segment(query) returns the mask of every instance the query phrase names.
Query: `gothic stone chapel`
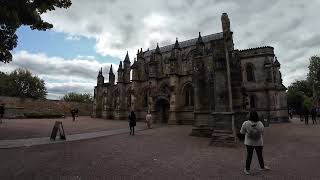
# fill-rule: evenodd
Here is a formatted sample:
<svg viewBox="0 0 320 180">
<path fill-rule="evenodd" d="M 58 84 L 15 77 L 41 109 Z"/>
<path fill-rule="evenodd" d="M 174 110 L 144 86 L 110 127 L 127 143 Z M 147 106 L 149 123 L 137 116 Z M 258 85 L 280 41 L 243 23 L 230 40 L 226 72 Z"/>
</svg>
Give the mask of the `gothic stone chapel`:
<svg viewBox="0 0 320 180">
<path fill-rule="evenodd" d="M 138 50 L 137 59 L 131 64 L 128 53 L 123 61 L 119 63 L 117 83 L 115 85 L 115 75 L 111 66 L 109 73 L 109 82 L 105 83 L 101 68 L 97 78 L 97 85 L 94 89 L 93 117 L 112 119 L 127 119 L 131 109 L 136 113 L 138 120 L 144 120 L 147 111 L 151 112 L 155 123 L 180 124 L 192 124 L 201 130 L 201 127 L 212 127 L 216 129 L 228 127 L 232 127 L 245 119 L 244 114 L 252 109 L 256 110 L 261 118 L 271 121 L 286 121 L 288 117 L 287 109 L 286 88 L 282 83 L 282 79 L 280 71 L 280 64 L 274 53 L 274 48 L 269 46 L 253 48 L 244 50 L 234 49 L 233 34 L 230 28 L 230 21 L 227 14 L 223 13 L 221 17 L 222 25 L 222 32 L 205 36 L 200 35 L 196 38 L 180 42 L 176 40 L 174 44 L 161 47 L 157 45 L 155 49 L 146 51 Z"/>
</svg>

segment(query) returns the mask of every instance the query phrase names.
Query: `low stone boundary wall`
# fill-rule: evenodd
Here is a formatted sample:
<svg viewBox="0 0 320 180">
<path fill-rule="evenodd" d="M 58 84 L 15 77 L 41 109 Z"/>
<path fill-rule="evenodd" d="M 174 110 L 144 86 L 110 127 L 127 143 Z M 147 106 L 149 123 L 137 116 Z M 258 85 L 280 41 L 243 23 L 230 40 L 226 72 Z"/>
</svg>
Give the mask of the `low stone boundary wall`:
<svg viewBox="0 0 320 180">
<path fill-rule="evenodd" d="M 61 112 L 65 114 L 66 116 L 70 116 L 70 109 L 75 108 L 79 109 L 79 115 L 82 116 L 91 116 L 92 112 L 92 103 L 67 102 L 59 100 L 38 100 L 26 98 L 20 98 L 12 97 L 0 96 L 0 104 L 5 104 L 5 117 L 10 118 L 16 118 L 23 117 L 24 112 L 25 113 L 36 112 Z"/>
</svg>

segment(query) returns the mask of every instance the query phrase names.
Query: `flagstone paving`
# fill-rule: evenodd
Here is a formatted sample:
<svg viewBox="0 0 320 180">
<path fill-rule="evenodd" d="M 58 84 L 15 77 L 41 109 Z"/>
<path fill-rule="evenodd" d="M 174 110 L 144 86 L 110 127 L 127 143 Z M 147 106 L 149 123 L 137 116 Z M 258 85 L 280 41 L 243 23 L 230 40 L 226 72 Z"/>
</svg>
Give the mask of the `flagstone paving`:
<svg viewBox="0 0 320 180">
<path fill-rule="evenodd" d="M 91 139 L 44 145 L 6 149 L 0 149 L 0 180 L 15 179 L 82 179 L 140 179 L 180 179 L 184 180 L 193 179 L 263 179 L 294 179 L 315 179 L 320 179 L 319 163 L 320 159 L 320 125 L 306 125 L 294 118 L 293 123 L 273 124 L 265 130 L 265 142 L 264 153 L 265 163 L 271 167 L 271 171 L 259 172 L 256 154 L 253 158 L 252 171 L 253 175 L 247 177 L 243 173 L 245 154 L 245 147 L 241 144 L 233 148 L 209 146 L 210 140 L 206 138 L 193 137 L 189 136 L 192 126 L 168 126 L 140 131 L 136 132 L 136 136 L 130 136 L 128 133 Z"/>
</svg>

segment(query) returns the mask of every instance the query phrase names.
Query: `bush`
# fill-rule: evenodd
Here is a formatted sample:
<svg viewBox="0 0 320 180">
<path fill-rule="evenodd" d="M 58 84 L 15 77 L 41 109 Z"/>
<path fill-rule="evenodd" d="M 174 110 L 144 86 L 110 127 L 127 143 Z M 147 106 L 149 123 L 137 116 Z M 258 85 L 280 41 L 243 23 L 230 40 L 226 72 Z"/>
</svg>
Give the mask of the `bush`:
<svg viewBox="0 0 320 180">
<path fill-rule="evenodd" d="M 31 113 L 24 113 L 24 116 L 27 118 L 40 118 L 38 119 L 43 118 L 60 118 L 65 117 L 64 113 L 58 112 L 33 112 Z"/>
</svg>

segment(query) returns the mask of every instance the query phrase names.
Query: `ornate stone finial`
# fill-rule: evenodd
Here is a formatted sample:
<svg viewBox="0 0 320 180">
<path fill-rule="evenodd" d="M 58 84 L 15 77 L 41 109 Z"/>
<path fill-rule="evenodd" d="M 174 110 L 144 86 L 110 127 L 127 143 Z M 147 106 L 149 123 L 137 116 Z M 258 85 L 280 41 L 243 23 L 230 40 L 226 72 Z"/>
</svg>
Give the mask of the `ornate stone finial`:
<svg viewBox="0 0 320 180">
<path fill-rule="evenodd" d="M 142 50 L 142 49 L 142 47 L 140 53 L 144 52 Z"/>
<path fill-rule="evenodd" d="M 201 37 L 201 32 L 199 32 L 198 41 L 197 39 L 197 44 L 203 44 L 202 35 Z"/>
<path fill-rule="evenodd" d="M 180 49 L 180 44 L 179 46 L 178 38 L 176 38 L 176 43 L 175 41 L 174 49 Z"/>
<path fill-rule="evenodd" d="M 112 64 L 111 64 L 109 72 L 109 74 L 113 74 L 113 71 Z"/>
<path fill-rule="evenodd" d="M 275 67 L 280 67 L 280 64 L 276 56 L 275 55 L 275 59 L 274 63 Z"/>
<path fill-rule="evenodd" d="M 125 58 L 124 61 L 125 62 L 130 62 L 129 55 L 128 54 L 128 50 Z"/>
<path fill-rule="evenodd" d="M 138 48 L 137 54 L 139 54 L 139 50 Z"/>
<path fill-rule="evenodd" d="M 155 52 L 155 53 L 159 53 L 160 55 L 161 52 L 158 44 L 157 42 L 157 46 Z"/>
<path fill-rule="evenodd" d="M 119 68 L 120 71 L 122 68 L 122 61 L 120 61 Z"/>
</svg>

